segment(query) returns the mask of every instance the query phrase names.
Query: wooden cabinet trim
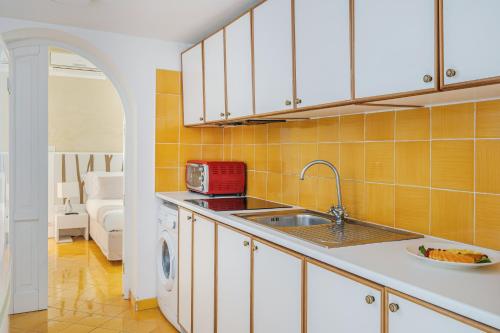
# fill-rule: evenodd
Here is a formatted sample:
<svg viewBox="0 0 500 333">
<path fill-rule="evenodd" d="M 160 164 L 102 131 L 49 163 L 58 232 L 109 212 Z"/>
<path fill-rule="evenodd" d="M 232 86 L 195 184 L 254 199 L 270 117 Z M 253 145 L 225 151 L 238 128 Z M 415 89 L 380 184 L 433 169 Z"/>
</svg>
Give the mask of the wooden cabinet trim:
<svg viewBox="0 0 500 333">
<path fill-rule="evenodd" d="M 499 333 L 500 331 L 490 326 L 480 323 L 476 321 L 455 313 L 432 304 L 411 296 L 390 288 L 386 287 L 385 288 L 384 296 L 386 305 L 389 305 L 388 298 L 390 294 L 392 294 L 399 297 L 424 307 L 430 310 L 438 313 L 472 327 L 489 333 Z M 386 323 L 385 328 L 385 332 L 389 332 L 389 322 L 388 318 L 389 314 L 386 306 L 385 313 Z"/>
</svg>

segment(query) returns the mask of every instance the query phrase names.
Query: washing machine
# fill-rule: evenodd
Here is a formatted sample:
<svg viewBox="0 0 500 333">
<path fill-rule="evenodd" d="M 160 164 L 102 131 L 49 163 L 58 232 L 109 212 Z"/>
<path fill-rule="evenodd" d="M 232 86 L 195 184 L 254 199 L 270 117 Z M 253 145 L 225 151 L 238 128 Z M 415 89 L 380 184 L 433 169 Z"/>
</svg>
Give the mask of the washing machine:
<svg viewBox="0 0 500 333">
<path fill-rule="evenodd" d="M 162 202 L 159 207 L 158 216 L 158 230 L 157 255 L 157 294 L 158 304 L 161 311 L 170 323 L 180 330 L 178 322 L 177 304 L 178 296 L 177 269 L 178 265 L 177 261 L 178 257 L 177 253 L 178 249 L 178 207 L 167 202 Z"/>
</svg>

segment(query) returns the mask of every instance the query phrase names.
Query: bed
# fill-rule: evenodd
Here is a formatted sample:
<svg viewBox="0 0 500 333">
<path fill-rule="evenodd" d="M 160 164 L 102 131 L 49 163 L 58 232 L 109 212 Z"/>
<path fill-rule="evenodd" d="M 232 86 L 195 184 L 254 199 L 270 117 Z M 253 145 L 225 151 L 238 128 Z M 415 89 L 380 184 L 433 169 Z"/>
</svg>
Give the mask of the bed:
<svg viewBox="0 0 500 333">
<path fill-rule="evenodd" d="M 86 209 L 89 216 L 89 232 L 91 237 L 99 247 L 106 258 L 111 261 L 122 260 L 122 243 L 124 219 L 123 194 L 123 177 L 122 173 L 110 172 L 90 172 L 85 175 L 85 190 L 87 194 Z"/>
</svg>

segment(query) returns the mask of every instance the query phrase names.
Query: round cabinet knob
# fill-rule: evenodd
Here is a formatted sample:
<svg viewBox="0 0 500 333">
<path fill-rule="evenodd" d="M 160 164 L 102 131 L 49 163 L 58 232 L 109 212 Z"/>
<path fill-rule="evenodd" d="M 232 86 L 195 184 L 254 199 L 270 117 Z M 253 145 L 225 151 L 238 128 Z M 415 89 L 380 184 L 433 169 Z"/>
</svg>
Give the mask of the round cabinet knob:
<svg viewBox="0 0 500 333">
<path fill-rule="evenodd" d="M 199 117 L 199 120 L 202 121 L 204 120 L 204 117 Z"/>
<path fill-rule="evenodd" d="M 230 116 L 232 114 L 229 112 L 227 112 L 227 116 Z"/>
<path fill-rule="evenodd" d="M 423 81 L 426 83 L 432 82 L 433 78 L 431 75 L 426 74 L 425 76 L 424 74 Z"/>
<path fill-rule="evenodd" d="M 191 220 L 193 218 L 191 216 L 187 216 L 187 220 Z"/>
<path fill-rule="evenodd" d="M 253 248 L 254 251 L 257 251 L 258 250 L 258 246 L 256 245 L 254 245 Z"/>
<path fill-rule="evenodd" d="M 286 100 L 285 103 L 285 105 L 290 106 L 292 104 L 291 100 Z"/>
<path fill-rule="evenodd" d="M 221 117 L 225 117 L 225 113 L 222 113 L 221 111 L 220 115 Z"/>
<path fill-rule="evenodd" d="M 399 305 L 395 303 L 390 303 L 389 306 L 388 305 L 390 311 L 393 312 L 393 313 L 398 311 L 399 309 Z"/>
<path fill-rule="evenodd" d="M 447 69 L 446 72 L 446 76 L 450 78 L 455 76 L 456 74 L 456 70 L 455 70 L 451 68 L 449 69 Z"/>
<path fill-rule="evenodd" d="M 302 102 L 303 101 L 299 98 L 296 98 L 295 102 L 297 103 L 295 104 L 301 104 Z"/>
<path fill-rule="evenodd" d="M 244 241 L 243 244 L 245 247 L 249 246 L 249 241 Z"/>
<path fill-rule="evenodd" d="M 371 295 L 367 295 L 365 298 L 366 303 L 369 304 L 373 304 L 375 301 L 375 297 Z"/>
</svg>

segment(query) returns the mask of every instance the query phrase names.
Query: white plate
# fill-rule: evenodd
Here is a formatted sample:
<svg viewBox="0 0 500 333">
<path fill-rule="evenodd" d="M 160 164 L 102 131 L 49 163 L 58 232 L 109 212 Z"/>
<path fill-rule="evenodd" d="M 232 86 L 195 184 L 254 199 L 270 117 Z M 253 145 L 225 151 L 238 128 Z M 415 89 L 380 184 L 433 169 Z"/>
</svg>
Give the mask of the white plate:
<svg viewBox="0 0 500 333">
<path fill-rule="evenodd" d="M 426 262 L 440 266 L 454 268 L 476 268 L 494 265 L 500 263 L 500 256 L 497 251 L 492 251 L 485 249 L 480 249 L 470 246 L 465 246 L 460 244 L 448 243 L 438 243 L 422 242 L 414 245 L 408 246 L 406 249 L 409 254 L 417 258 Z M 421 252 L 420 254 L 419 248 L 422 244 L 426 249 L 430 248 L 439 249 L 466 249 L 476 251 L 483 253 L 487 255 L 491 261 L 490 263 L 461 263 L 442 261 L 437 260 L 425 257 Z"/>
</svg>

